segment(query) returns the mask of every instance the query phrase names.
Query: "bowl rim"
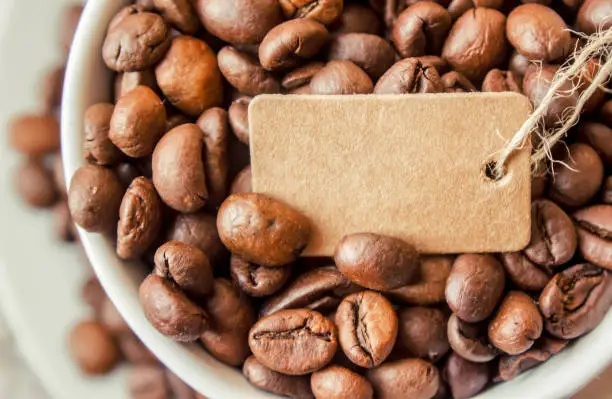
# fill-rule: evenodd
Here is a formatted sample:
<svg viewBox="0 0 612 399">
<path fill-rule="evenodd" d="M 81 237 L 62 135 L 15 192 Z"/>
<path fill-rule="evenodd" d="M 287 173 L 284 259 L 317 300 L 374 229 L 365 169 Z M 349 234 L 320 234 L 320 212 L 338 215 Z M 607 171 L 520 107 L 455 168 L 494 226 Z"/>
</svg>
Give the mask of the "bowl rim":
<svg viewBox="0 0 612 399">
<path fill-rule="evenodd" d="M 164 336 L 148 323 L 139 304 L 134 277 L 138 267 L 136 263 L 120 261 L 108 241 L 97 234 L 89 233 L 77 226 L 79 235 L 86 253 L 104 289 L 128 324 L 144 343 L 169 369 L 202 394 L 212 398 L 237 398 L 269 399 L 277 396 L 260 390 L 249 384 L 239 370 L 231 368 L 213 358 L 196 344 L 181 345 Z M 100 94 L 88 92 L 92 71 L 102 63 L 100 50 L 109 20 L 121 6 L 129 4 L 131 0 L 88 0 L 78 27 L 67 64 L 61 115 L 61 136 L 65 178 L 68 186 L 73 173 L 86 162 L 82 154 L 82 122 L 86 101 L 88 106 L 94 102 L 110 98 L 110 82 L 104 83 L 104 79 L 95 80 L 99 85 L 103 84 Z M 515 380 L 495 386 L 476 396 L 477 399 L 495 399 L 512 397 L 535 398 L 562 398 L 573 394 L 603 370 L 612 360 L 612 340 L 607 339 L 607 330 L 612 330 L 612 311 L 608 313 L 598 327 L 547 362 L 518 376 Z"/>
</svg>

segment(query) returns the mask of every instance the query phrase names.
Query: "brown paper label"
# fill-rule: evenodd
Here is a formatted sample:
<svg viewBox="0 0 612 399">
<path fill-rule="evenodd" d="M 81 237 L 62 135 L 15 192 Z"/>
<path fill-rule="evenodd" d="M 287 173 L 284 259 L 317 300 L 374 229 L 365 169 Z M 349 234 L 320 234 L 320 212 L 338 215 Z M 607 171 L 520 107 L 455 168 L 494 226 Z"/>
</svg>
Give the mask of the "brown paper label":
<svg viewBox="0 0 612 399">
<path fill-rule="evenodd" d="M 519 250 L 526 246 L 530 237 L 530 145 L 515 153 L 508 162 L 505 176 L 497 181 L 489 180 L 484 172 L 486 162 L 492 159 L 521 126 L 532 110 L 525 96 L 514 93 L 337 96 L 295 96 L 263 95 L 253 100 L 249 108 L 250 140 L 253 190 L 281 200 L 306 214 L 314 225 L 314 235 L 304 255 L 331 255 L 342 236 L 357 232 L 373 232 L 403 238 L 424 253 L 498 252 Z"/>
</svg>

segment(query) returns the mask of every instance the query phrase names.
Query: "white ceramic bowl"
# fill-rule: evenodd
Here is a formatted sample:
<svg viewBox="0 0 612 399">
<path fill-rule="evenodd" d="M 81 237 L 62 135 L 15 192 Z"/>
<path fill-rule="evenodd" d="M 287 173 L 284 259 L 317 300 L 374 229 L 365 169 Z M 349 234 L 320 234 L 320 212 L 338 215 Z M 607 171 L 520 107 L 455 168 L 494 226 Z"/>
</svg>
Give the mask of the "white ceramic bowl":
<svg viewBox="0 0 612 399">
<path fill-rule="evenodd" d="M 136 265 L 118 260 L 111 244 L 99 235 L 79 230 L 84 247 L 102 284 L 123 316 L 141 339 L 170 369 L 198 391 L 212 399 L 243 398 L 270 398 L 270 395 L 254 388 L 243 378 L 239 370 L 227 367 L 215 360 L 197 345 L 185 346 L 176 343 L 158 333 L 146 320 L 138 302 L 137 287 L 143 276 Z M 105 67 L 101 57 L 101 48 L 108 23 L 114 14 L 130 0 L 89 0 L 76 35 L 68 65 L 65 83 L 62 122 L 62 150 L 67 181 L 83 162 L 83 114 L 88 106 L 98 101 L 110 101 L 111 74 Z M 612 327 L 612 313 L 609 313 L 598 328 L 543 365 L 520 376 L 511 382 L 500 385 L 478 396 L 479 399 L 507 398 L 560 398 L 569 396 L 598 374 L 612 359 L 612 341 L 609 337 Z"/>
</svg>

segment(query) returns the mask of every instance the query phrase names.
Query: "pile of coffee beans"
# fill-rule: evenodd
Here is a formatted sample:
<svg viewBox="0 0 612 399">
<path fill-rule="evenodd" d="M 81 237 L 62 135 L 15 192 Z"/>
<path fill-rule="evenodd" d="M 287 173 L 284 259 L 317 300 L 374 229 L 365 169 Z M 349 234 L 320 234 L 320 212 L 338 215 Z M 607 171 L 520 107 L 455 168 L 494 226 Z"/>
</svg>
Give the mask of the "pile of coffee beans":
<svg viewBox="0 0 612 399">
<path fill-rule="evenodd" d="M 215 359 L 241 369 L 248 381 L 260 389 L 295 398 L 469 398 L 496 382 L 509 380 L 561 351 L 568 343 L 595 328 L 612 304 L 612 176 L 606 178 L 612 167 L 612 100 L 603 88 L 590 97 L 581 119 L 564 144 L 554 148 L 553 177 L 538 176 L 533 180 L 532 240 L 522 252 L 498 254 L 459 254 L 455 256 L 420 256 L 409 242 L 368 232 L 346 236 L 338 243 L 333 258 L 308 258 L 299 256 L 310 240 L 311 222 L 292 207 L 267 196 L 250 192 L 248 105 L 253 96 L 265 93 L 298 94 L 387 94 L 515 91 L 524 94 L 537 106 L 542 101 L 560 64 L 584 41 L 567 28 L 588 34 L 611 27 L 612 0 L 544 0 L 536 2 L 511 0 L 352 0 L 139 0 L 121 10 L 110 23 L 100 54 L 115 77 L 115 101 L 91 105 L 85 116 L 85 157 L 89 162 L 75 173 L 67 196 L 72 217 L 84 229 L 106 235 L 116 242 L 117 257 L 128 260 L 141 259 L 151 272 L 140 285 L 140 301 L 149 322 L 162 333 L 180 342 L 198 341 Z M 554 127 L 600 68 L 599 60 L 593 59 L 576 82 L 561 89 L 546 113 L 546 128 Z"/>
</svg>

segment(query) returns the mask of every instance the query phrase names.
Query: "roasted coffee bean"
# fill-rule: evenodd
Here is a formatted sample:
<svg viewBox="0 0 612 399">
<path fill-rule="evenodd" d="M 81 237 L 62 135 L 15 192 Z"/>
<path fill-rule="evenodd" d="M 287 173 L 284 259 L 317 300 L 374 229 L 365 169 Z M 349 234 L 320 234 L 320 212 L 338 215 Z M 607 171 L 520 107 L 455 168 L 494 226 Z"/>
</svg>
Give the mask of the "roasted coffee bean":
<svg viewBox="0 0 612 399">
<path fill-rule="evenodd" d="M 271 393 L 288 397 L 292 399 L 311 399 L 314 397 L 310 386 L 310 377 L 306 375 L 302 376 L 285 375 L 269 369 L 253 356 L 249 356 L 244 363 L 242 370 L 245 377 L 249 382 L 258 388 Z"/>
<path fill-rule="evenodd" d="M 311 388 L 316 399 L 373 399 L 373 388 L 369 381 L 364 377 L 348 369 L 336 365 L 332 365 L 322 370 L 313 373 L 311 379 Z"/>
<path fill-rule="evenodd" d="M 68 193 L 68 203 L 73 221 L 89 232 L 96 232 L 107 233 L 115 229 L 119 214 L 119 209 L 124 192 L 124 188 L 114 172 L 101 166 L 91 165 L 84 165 L 78 169 L 72 177 Z"/>
<path fill-rule="evenodd" d="M 116 74 L 114 89 L 115 99 L 115 104 L 127 93 L 139 86 L 147 86 L 156 92 L 160 92 L 155 79 L 154 71 L 151 69 L 147 69 L 142 71 L 127 72 Z"/>
<path fill-rule="evenodd" d="M 474 0 L 451 0 L 447 6 L 447 9 L 452 17 L 453 21 L 455 21 L 466 12 L 475 8 Z"/>
<path fill-rule="evenodd" d="M 138 168 L 134 164 L 126 162 L 120 162 L 114 169 L 117 176 L 122 184 L 126 189 L 136 177 L 143 175 Z"/>
<path fill-rule="evenodd" d="M 430 363 L 420 359 L 405 359 L 393 362 L 388 362 L 378 367 L 368 371 L 367 377 L 374 389 L 375 397 L 379 399 L 411 398 L 416 399 L 428 399 L 433 397 L 437 392 L 440 382 L 440 378 L 439 373 L 436 367 Z"/>
<path fill-rule="evenodd" d="M 456 258 L 447 281 L 445 293 L 446 299 L 451 310 L 461 319 L 468 322 L 479 322 L 489 317 L 501 298 L 505 284 L 505 274 L 502 266 L 496 259 L 489 255 L 463 254 Z"/>
<path fill-rule="evenodd" d="M 296 89 L 304 86 L 309 84 L 313 76 L 323 68 L 325 64 L 321 62 L 312 62 L 290 72 L 286 74 L 282 81 L 282 85 L 285 89 L 290 90 Z"/>
<path fill-rule="evenodd" d="M 410 244 L 397 238 L 370 233 L 359 233 L 344 236 L 335 248 L 334 259 L 339 270 L 351 281 L 364 287 L 381 291 L 391 290 L 408 284 L 417 278 L 419 269 L 419 258 L 415 248 Z"/>
<path fill-rule="evenodd" d="M 118 11 L 111 20 L 108 25 L 107 31 L 111 31 L 127 18 L 128 16 L 142 13 L 146 11 L 151 11 L 144 9 L 146 8 L 137 4 L 133 4 L 125 6 Z"/>
<path fill-rule="evenodd" d="M 61 23 L 59 26 L 61 27 L 60 32 L 60 43 L 65 53 L 68 54 L 82 13 L 84 8 L 84 6 L 80 4 L 75 4 L 67 6 L 64 10 L 63 9 Z"/>
<path fill-rule="evenodd" d="M 247 297 L 234 287 L 229 280 L 219 278 L 214 280 L 211 296 L 205 302 L 204 308 L 212 320 L 211 326 L 202 333 L 200 339 L 205 348 L 217 359 L 231 366 L 240 366 L 250 354 L 248 342 L 249 331 L 255 322 L 255 312 Z"/>
<path fill-rule="evenodd" d="M 279 0 L 280 5 L 283 10 L 284 14 L 287 19 L 294 18 L 305 18 L 312 19 L 326 25 L 333 23 L 342 13 L 344 0 Z"/>
<path fill-rule="evenodd" d="M 488 334 L 489 340 L 494 346 L 508 354 L 515 355 L 526 351 L 532 346 L 535 340 L 539 338 L 542 333 L 543 327 L 543 321 L 537 306 L 533 300 L 526 294 L 520 291 L 511 291 L 506 296 L 502 302 L 496 314 L 489 325 Z"/>
<path fill-rule="evenodd" d="M 116 163 L 121 159 L 122 155 L 121 151 L 113 144 L 109 138 L 109 132 L 111 120 L 114 109 L 114 105 L 109 103 L 98 103 L 89 107 L 86 112 L 84 118 L 85 144 L 84 142 L 85 152 L 85 156 L 88 161 L 97 163 L 101 165 L 112 165 Z"/>
<path fill-rule="evenodd" d="M 24 115 L 15 119 L 10 123 L 9 130 L 9 135 L 11 146 L 20 153 L 27 156 L 36 157 L 42 156 L 59 150 L 60 146 L 60 128 L 58 120 L 54 116 L 48 115 Z"/>
<path fill-rule="evenodd" d="M 248 110 L 249 105 L 252 98 L 248 97 L 242 97 L 232 103 L 228 111 L 229 122 L 233 132 L 239 141 L 247 145 L 249 144 L 249 133 Z"/>
<path fill-rule="evenodd" d="M 612 176 L 608 176 L 604 181 L 603 185 L 602 186 L 601 199 L 604 204 L 612 204 Z"/>
<path fill-rule="evenodd" d="M 403 309 L 398 312 L 399 326 L 396 348 L 405 357 L 419 357 L 434 363 L 441 359 L 448 351 L 450 347 L 447 335 L 447 324 L 448 316 L 442 310 L 434 308 L 418 307 L 412 307 Z"/>
<path fill-rule="evenodd" d="M 344 9 L 342 13 L 336 21 L 330 28 L 335 33 L 360 33 L 379 34 L 381 33 L 382 23 L 378 15 L 369 7 L 359 4 L 350 3 L 344 5 Z"/>
<path fill-rule="evenodd" d="M 82 285 L 80 297 L 86 305 L 87 304 L 91 309 L 93 314 L 97 317 L 101 314 L 101 310 L 104 303 L 107 299 L 106 294 L 99 281 L 96 276 L 92 274 Z"/>
<path fill-rule="evenodd" d="M 187 298 L 185 294 L 171 281 L 165 279 L 154 273 L 149 275 L 141 284 L 139 290 L 139 299 L 145 315 L 151 324 L 161 333 L 179 342 L 188 342 L 197 340 L 202 332 L 209 326 L 209 318 L 203 309 Z"/>
<path fill-rule="evenodd" d="M 52 172 L 46 167 L 42 161 L 31 157 L 23 162 L 16 171 L 14 180 L 17 192 L 24 201 L 32 207 L 41 208 L 49 207 L 55 204 L 58 198 L 58 191 L 55 185 Z"/>
<path fill-rule="evenodd" d="M 472 81 L 482 80 L 488 71 L 501 65 L 504 61 L 508 48 L 505 32 L 506 19 L 505 15 L 496 10 L 488 8 L 477 8 L 472 12 L 467 12 L 457 19 L 450 31 L 442 49 L 442 56 L 454 70 L 464 75 Z"/>
<path fill-rule="evenodd" d="M 549 197 L 554 201 L 560 204 L 569 207 L 579 207 L 585 204 L 597 194 L 602 183 L 604 174 L 604 167 L 600 157 L 594 149 L 588 145 L 580 143 L 576 143 L 569 146 L 569 151 L 563 153 L 553 165 L 553 177 L 549 191 Z"/>
<path fill-rule="evenodd" d="M 389 297 L 394 301 L 410 305 L 420 305 L 424 306 L 437 304 L 445 302 L 445 291 L 446 283 L 454 259 L 449 256 L 427 256 L 421 258 L 419 275 L 418 279 L 409 285 L 386 292 L 385 295 Z"/>
<path fill-rule="evenodd" d="M 130 397 L 133 399 L 163 399 L 168 397 L 169 393 L 169 387 L 164 374 L 164 368 L 160 365 L 138 365 L 131 370 L 129 378 L 129 387 Z"/>
<path fill-rule="evenodd" d="M 578 136 L 580 140 L 592 146 L 599 155 L 606 166 L 608 165 L 612 165 L 612 128 L 600 123 L 589 121 L 578 124 Z"/>
<path fill-rule="evenodd" d="M 252 192 L 251 175 L 251 169 L 250 164 L 237 174 L 232 183 L 230 189 L 230 194 L 236 194 L 247 193 Z"/>
<path fill-rule="evenodd" d="M 173 113 L 167 116 L 166 125 L 166 131 L 169 131 L 179 126 L 184 124 L 191 123 L 191 119 L 188 117 L 180 113 Z"/>
<path fill-rule="evenodd" d="M 208 32 L 228 43 L 237 44 L 255 44 L 261 42 L 267 32 L 283 20 L 282 12 L 277 0 L 195 0 L 195 7 L 200 19 Z"/>
<path fill-rule="evenodd" d="M 203 207 L 208 199 L 208 194 L 203 159 L 203 147 L 204 143 L 202 131 L 195 124 L 184 124 L 172 130 L 163 136 L 155 148 L 152 161 L 153 175 L 153 182 L 157 191 L 164 202 L 172 208 L 180 212 L 190 213 L 197 211 Z"/>
<path fill-rule="evenodd" d="M 530 242 L 523 252 L 532 262 L 550 269 L 564 264 L 570 260 L 574 255 L 577 243 L 576 231 L 571 220 L 567 214 L 552 201 L 543 199 L 532 202 L 531 209 L 531 237 Z"/>
<path fill-rule="evenodd" d="M 327 41 L 329 34 L 325 26 L 311 19 L 295 19 L 283 23 L 270 30 L 259 47 L 259 57 L 261 64 L 265 69 L 274 71 L 291 69 L 297 66 L 305 59 L 313 58 Z"/>
<path fill-rule="evenodd" d="M 564 57 L 569 53 L 571 45 L 571 37 L 567 26 L 559 15 L 553 9 L 537 3 L 518 5 L 508 16 L 506 31 L 508 39 L 516 51 L 532 60 L 547 62 L 558 60 Z"/>
<path fill-rule="evenodd" d="M 600 107 L 598 115 L 602 122 L 606 124 L 608 127 L 612 127 L 612 100 L 606 100 L 608 101 L 604 102 L 602 106 Z"/>
<path fill-rule="evenodd" d="M 151 155 L 156 144 L 165 131 L 166 123 L 166 113 L 163 103 L 153 90 L 145 86 L 139 86 L 126 94 L 117 102 L 112 115 L 108 136 L 111 142 L 124 153 L 130 157 L 137 158 Z"/>
<path fill-rule="evenodd" d="M 195 33 L 200 29 L 201 25 L 197 17 L 191 0 L 152 0 L 156 11 L 162 15 L 164 19 L 184 33 L 189 34 Z"/>
<path fill-rule="evenodd" d="M 130 363 L 135 365 L 148 364 L 157 364 L 159 361 L 155 356 L 138 338 L 134 333 L 130 332 L 130 333 L 121 334 L 117 339 L 118 345 L 124 358 Z"/>
<path fill-rule="evenodd" d="M 83 321 L 72 328 L 69 338 L 69 344 L 71 356 L 75 360 L 82 372 L 88 375 L 99 375 L 108 373 L 119 363 L 119 351 L 109 331 L 100 323 L 93 321 Z"/>
<path fill-rule="evenodd" d="M 248 261 L 265 266 L 280 266 L 288 264 L 294 261 L 308 244 L 311 230 L 310 223 L 308 219 L 287 205 L 264 195 L 252 193 L 245 194 L 234 194 L 227 198 L 220 207 L 217 218 L 217 226 L 221 240 L 230 251 Z"/>
<path fill-rule="evenodd" d="M 282 310 L 261 319 L 254 325 L 249 334 L 249 345 L 256 358 L 267 367 L 279 372 L 290 375 L 304 375 L 318 370 L 326 366 L 333 358 L 338 346 L 337 333 L 334 323 L 317 312 L 305 309 L 296 309 L 294 310 Z"/>
<path fill-rule="evenodd" d="M 482 86 L 482 91 L 485 92 L 508 92 L 506 91 L 521 93 L 521 85 L 519 80 L 515 77 L 513 72 L 509 71 L 504 71 L 497 69 L 493 69 L 488 72 L 484 79 Z"/>
<path fill-rule="evenodd" d="M 168 36 L 168 28 L 162 17 L 156 14 L 145 12 L 127 15 L 122 21 L 110 28 L 104 41 L 102 53 L 106 65 L 113 70 L 119 72 L 143 70 L 149 68 L 159 61 L 167 51 L 170 44 Z"/>
<path fill-rule="evenodd" d="M 204 112 L 200 117 L 197 122 L 198 127 L 202 130 L 204 141 L 204 155 L 203 160 L 209 197 L 208 202 L 209 207 L 214 208 L 218 207 L 225 198 L 228 190 L 229 158 L 228 152 L 230 131 L 227 111 L 221 108 L 211 108 Z"/>
<path fill-rule="evenodd" d="M 600 60 L 592 57 L 585 65 L 579 73 L 577 78 L 573 80 L 577 87 L 577 92 L 583 94 L 600 70 L 602 66 Z M 597 88 L 588 98 L 582 110 L 582 113 L 587 114 L 591 113 L 597 110 L 606 98 L 606 92 L 601 88 Z"/>
<path fill-rule="evenodd" d="M 347 60 L 352 62 L 364 70 L 374 80 L 380 78 L 391 66 L 395 61 L 395 51 L 391 45 L 385 40 L 379 36 L 371 34 L 361 33 L 349 33 L 345 34 L 338 34 L 330 41 L 328 56 L 329 60 Z"/>
<path fill-rule="evenodd" d="M 612 304 L 611 278 L 608 271 L 589 264 L 580 264 L 565 270 L 554 276 L 542 292 L 539 299 L 539 304 L 544 320 L 546 331 L 557 338 L 568 339 L 576 338 L 592 330 L 602 319 Z"/>
<path fill-rule="evenodd" d="M 524 253 L 520 252 L 504 253 L 500 257 L 507 275 L 516 286 L 522 290 L 531 291 L 541 291 L 551 279 L 552 275 L 550 268 L 541 266 L 531 261 Z"/>
<path fill-rule="evenodd" d="M 442 377 L 449 387 L 452 394 L 453 399 L 466 399 L 476 395 L 484 389 L 490 380 L 490 369 L 488 364 L 472 362 L 463 358 L 456 353 L 452 353 L 446 360 L 442 373 Z"/>
<path fill-rule="evenodd" d="M 65 66 L 61 65 L 50 70 L 45 74 L 43 79 L 41 82 L 41 96 L 44 106 L 46 112 L 51 114 L 61 106 L 65 70 Z"/>
<path fill-rule="evenodd" d="M 447 93 L 468 92 L 474 92 L 478 91 L 476 87 L 463 75 L 455 71 L 451 71 L 441 76 L 441 80 L 443 91 Z"/>
<path fill-rule="evenodd" d="M 65 242 L 71 242 L 75 241 L 78 235 L 76 228 L 72 220 L 68 206 L 66 201 L 59 201 L 53 208 L 54 228 L 55 234 L 58 239 Z"/>
<path fill-rule="evenodd" d="M 597 266 L 609 269 L 612 269 L 612 242 L 609 237 L 612 237 L 612 206 L 608 205 L 596 205 L 581 210 L 575 213 L 573 217 L 576 223 L 578 238 L 578 245 L 581 255 L 588 261 Z"/>
<path fill-rule="evenodd" d="M 217 232 L 216 221 L 216 217 L 205 213 L 196 213 L 192 214 L 178 214 L 168 230 L 166 238 L 169 241 L 178 241 L 198 247 L 201 250 L 206 254 L 213 268 L 218 268 L 222 266 L 228 258 L 227 250 L 221 242 Z"/>
<path fill-rule="evenodd" d="M 392 35 L 394 44 L 400 55 L 405 58 L 422 56 L 426 54 L 439 54 L 452 24 L 452 19 L 450 13 L 442 6 L 434 2 L 424 1 L 418 1 L 409 7 L 400 14 L 394 26 Z"/>
<path fill-rule="evenodd" d="M 113 336 L 117 336 L 121 334 L 128 333 L 132 331 L 121 315 L 118 310 L 111 301 L 108 297 L 105 297 L 99 312 L 97 316 L 98 320 Z"/>
<path fill-rule="evenodd" d="M 424 67 L 431 67 L 435 68 L 439 75 L 449 72 L 449 67 L 445 60 L 438 56 L 428 55 L 424 55 L 426 56 L 415 57 L 420 61 Z"/>
<path fill-rule="evenodd" d="M 277 267 L 267 267 L 248 262 L 233 254 L 230 263 L 230 270 L 232 278 L 241 290 L 252 297 L 257 297 L 268 296 L 273 294 L 280 290 L 287 281 L 291 275 L 291 266 Z"/>
<path fill-rule="evenodd" d="M 515 50 L 510 57 L 508 66 L 510 71 L 518 78 L 522 79 L 525 75 L 531 63 L 529 59 Z"/>
<path fill-rule="evenodd" d="M 371 78 L 360 68 L 351 61 L 344 60 L 342 61 L 330 61 L 327 65 L 314 75 L 310 83 L 310 90 L 312 94 L 335 95 L 366 94 L 372 93 L 373 89 L 373 84 Z"/>
<path fill-rule="evenodd" d="M 204 42 L 192 37 L 180 36 L 173 39 L 167 53 L 154 69 L 158 85 L 169 102 L 180 111 L 189 116 L 196 117 L 209 108 L 221 105 L 223 93 L 221 74 L 217 64 L 217 58 L 213 50 Z"/>
<path fill-rule="evenodd" d="M 419 58 L 408 58 L 395 63 L 379 80 L 374 89 L 374 94 L 397 94 L 420 93 L 435 93 L 443 91 L 442 83 L 439 75 L 435 68 L 424 65 Z"/>
<path fill-rule="evenodd" d="M 371 368 L 379 366 L 390 354 L 395 344 L 398 332 L 398 318 L 391 304 L 381 294 L 371 291 L 364 291 L 346 297 L 338 307 L 335 320 L 338 327 L 340 344 L 346 356 L 354 363 L 362 367 Z"/>
<path fill-rule="evenodd" d="M 451 349 L 460 356 L 472 362 L 481 363 L 485 363 L 494 359 L 498 353 L 497 349 L 489 342 L 487 334 L 487 322 L 473 323 L 468 323 L 461 320 L 453 313 L 448 320 L 447 329 L 448 339 Z"/>
<path fill-rule="evenodd" d="M 559 352 L 570 342 L 566 340 L 561 340 L 544 336 L 535 342 L 534 346 L 530 349 L 522 354 L 511 356 L 505 356 L 501 357 L 499 362 L 497 379 L 503 381 L 510 381 L 523 372 L 547 360 L 553 355 Z"/>
<path fill-rule="evenodd" d="M 532 201 L 540 198 L 544 196 L 547 191 L 548 187 L 548 175 L 536 175 L 532 177 L 531 188 L 531 197 Z"/>
<path fill-rule="evenodd" d="M 279 83 L 275 77 L 261 66 L 257 59 L 246 53 L 238 51 L 235 47 L 225 46 L 218 54 L 218 62 L 221 73 L 232 86 L 242 93 L 252 96 L 269 93 L 278 93 L 280 89 Z"/>
<path fill-rule="evenodd" d="M 580 7 L 576 20 L 576 28 L 580 31 L 588 35 L 601 31 L 603 32 L 612 27 L 612 22 L 609 17 L 612 13 L 612 6 L 608 0 L 585 0 Z"/>
<path fill-rule="evenodd" d="M 213 277 L 212 269 L 210 263 L 206 254 L 196 247 L 177 241 L 169 241 L 158 248 L 154 256 L 155 267 L 154 272 L 161 277 L 176 284 L 187 296 L 195 301 L 202 299 L 212 291 Z"/>
<path fill-rule="evenodd" d="M 282 291 L 264 303 L 260 311 L 261 315 L 265 316 L 281 310 L 287 309 L 308 308 L 315 310 L 321 311 L 330 305 L 333 308 L 337 307 L 344 297 L 351 289 L 351 283 L 333 266 L 324 266 L 305 272 L 300 275 L 288 286 Z M 279 268 L 283 272 L 286 268 Z"/>
</svg>

